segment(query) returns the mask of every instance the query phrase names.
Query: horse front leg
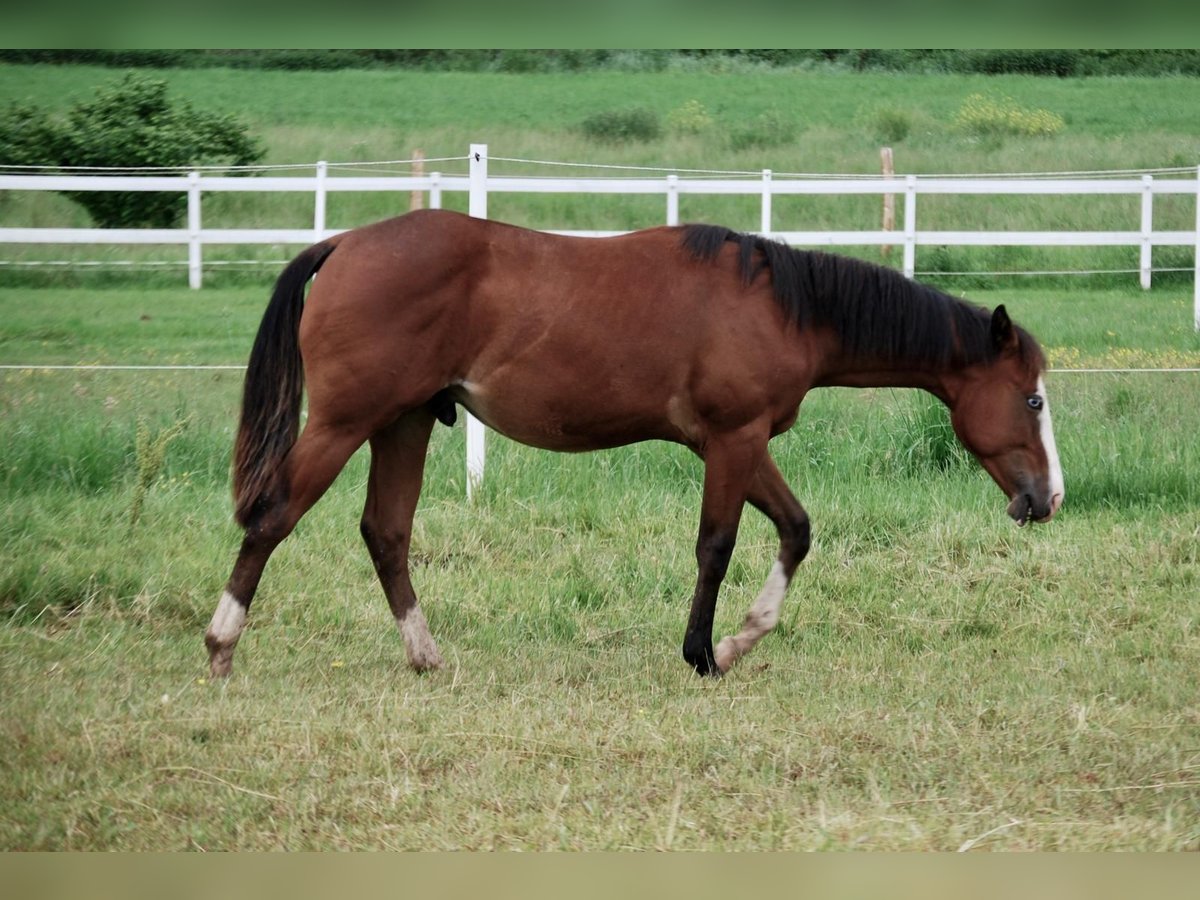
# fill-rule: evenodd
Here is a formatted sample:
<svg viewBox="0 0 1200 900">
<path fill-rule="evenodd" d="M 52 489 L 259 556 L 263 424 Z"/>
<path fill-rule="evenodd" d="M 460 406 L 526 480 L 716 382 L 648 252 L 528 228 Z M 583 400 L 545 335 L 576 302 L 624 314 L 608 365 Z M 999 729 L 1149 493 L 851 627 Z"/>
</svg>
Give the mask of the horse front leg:
<svg viewBox="0 0 1200 900">
<path fill-rule="evenodd" d="M 810 546 L 810 528 L 809 517 L 784 480 L 769 453 L 763 459 L 749 490 L 747 500 L 771 520 L 778 532 L 780 543 L 779 555 L 758 596 L 750 608 L 738 634 L 722 638 L 716 649 L 716 664 L 722 673 L 727 672 L 737 660 L 751 650 L 757 642 L 778 624 L 783 597 L 799 564 L 805 558 Z"/>
<path fill-rule="evenodd" d="M 736 541 L 741 512 L 752 480 L 766 451 L 768 429 L 755 423 L 736 432 L 714 436 L 707 442 L 701 454 L 705 461 L 704 487 L 696 552 L 698 575 L 682 650 L 684 659 L 702 676 L 721 674 L 712 645 L 713 622 L 720 586 L 725 576 Z"/>
</svg>

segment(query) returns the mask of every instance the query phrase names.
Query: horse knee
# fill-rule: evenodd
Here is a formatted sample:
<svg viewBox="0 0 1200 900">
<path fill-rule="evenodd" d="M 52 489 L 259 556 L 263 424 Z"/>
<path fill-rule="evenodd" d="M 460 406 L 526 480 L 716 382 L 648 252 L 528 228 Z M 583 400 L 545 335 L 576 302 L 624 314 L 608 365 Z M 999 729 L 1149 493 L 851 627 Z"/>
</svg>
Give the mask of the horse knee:
<svg viewBox="0 0 1200 900">
<path fill-rule="evenodd" d="M 407 540 L 407 536 L 404 532 L 391 528 L 382 527 L 365 514 L 360 523 L 360 533 L 376 566 L 377 570 L 382 572 L 395 566 L 403 559 Z"/>
<path fill-rule="evenodd" d="M 723 579 L 728 567 L 736 542 L 736 535 L 730 531 L 721 530 L 708 533 L 702 533 L 696 544 L 696 559 L 700 568 L 719 580 Z"/>
<path fill-rule="evenodd" d="M 808 553 L 811 546 L 811 523 L 807 513 L 802 513 L 795 523 L 794 530 L 794 548 L 797 558 L 797 562 L 803 560 Z"/>
<path fill-rule="evenodd" d="M 779 529 L 781 541 L 781 558 L 789 568 L 796 566 L 807 556 L 811 545 L 811 526 L 809 517 L 803 509 L 799 509 L 786 518 Z"/>
</svg>

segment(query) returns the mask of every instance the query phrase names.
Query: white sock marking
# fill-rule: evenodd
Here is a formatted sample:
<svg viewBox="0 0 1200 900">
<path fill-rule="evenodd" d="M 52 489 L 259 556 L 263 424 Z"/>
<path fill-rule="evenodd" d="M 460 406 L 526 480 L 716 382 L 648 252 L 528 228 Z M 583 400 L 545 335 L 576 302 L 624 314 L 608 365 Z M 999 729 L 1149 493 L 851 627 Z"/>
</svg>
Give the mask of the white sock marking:
<svg viewBox="0 0 1200 900">
<path fill-rule="evenodd" d="M 782 601 L 789 583 L 782 562 L 777 559 L 761 590 L 748 612 L 741 629 L 737 635 L 724 637 L 717 646 L 715 652 L 718 668 L 723 672 L 728 671 L 736 660 L 751 650 L 756 643 L 776 626 L 779 620 Z"/>
<path fill-rule="evenodd" d="M 778 621 L 782 602 L 788 583 L 782 563 L 777 560 L 749 612 L 742 631 L 743 635 L 751 636 L 756 640 L 774 628 Z"/>
<path fill-rule="evenodd" d="M 246 608 L 226 590 L 223 593 L 208 630 L 209 634 L 222 645 L 231 645 L 237 642 L 243 629 L 246 618 Z"/>
<path fill-rule="evenodd" d="M 428 627 L 427 622 L 420 608 L 414 604 L 402 618 L 397 618 L 396 622 L 404 640 L 410 665 L 419 670 L 438 668 L 442 666 L 443 661 Z"/>
</svg>

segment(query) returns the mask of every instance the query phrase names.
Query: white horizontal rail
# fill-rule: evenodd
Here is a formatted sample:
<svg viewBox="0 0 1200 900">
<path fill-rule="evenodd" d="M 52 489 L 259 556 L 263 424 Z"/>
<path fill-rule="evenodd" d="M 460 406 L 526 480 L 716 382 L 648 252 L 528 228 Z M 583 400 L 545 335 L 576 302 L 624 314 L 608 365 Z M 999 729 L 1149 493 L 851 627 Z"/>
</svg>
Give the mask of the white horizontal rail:
<svg viewBox="0 0 1200 900">
<path fill-rule="evenodd" d="M 792 244 L 814 246 L 902 246 L 904 274 L 913 276 L 918 246 L 1022 246 L 1077 247 L 1126 246 L 1139 249 L 1139 274 L 1142 287 L 1149 288 L 1152 270 L 1150 252 L 1153 247 L 1196 246 L 1194 323 L 1200 331 L 1200 168 L 1196 178 L 1162 177 L 1028 177 L 864 176 L 788 178 L 763 170 L 761 176 L 691 177 L 670 174 L 629 177 L 541 177 L 489 175 L 486 165 L 487 145 L 471 145 L 468 175 L 331 175 L 327 163 L 317 163 L 312 176 L 279 175 L 253 177 L 195 172 L 179 174 L 65 175 L 0 175 L 0 191 L 173 191 L 186 194 L 188 201 L 187 227 L 178 229 L 0 228 L 0 244 L 155 244 L 188 246 L 189 281 L 195 288 L 201 284 L 203 245 L 307 244 L 339 232 L 326 227 L 326 196 L 331 192 L 428 192 L 431 207 L 440 207 L 444 191 L 467 193 L 472 214 L 485 207 L 488 193 L 553 193 L 663 196 L 667 224 L 679 223 L 680 195 L 758 195 L 761 205 L 760 232 Z M 921 196 L 1013 195 L 1140 196 L 1140 218 L 1124 231 L 930 231 L 917 228 L 917 198 Z M 904 198 L 902 230 L 779 231 L 771 223 L 775 196 L 839 196 L 843 195 L 892 195 Z M 203 228 L 200 205 L 206 192 L 300 192 L 314 195 L 313 227 L 300 229 L 258 228 Z M 1159 195 L 1188 195 L 1198 198 L 1196 231 L 1154 231 L 1153 198 Z M 551 233 L 588 237 L 608 237 L 624 232 L 602 230 L 564 230 Z"/>
</svg>

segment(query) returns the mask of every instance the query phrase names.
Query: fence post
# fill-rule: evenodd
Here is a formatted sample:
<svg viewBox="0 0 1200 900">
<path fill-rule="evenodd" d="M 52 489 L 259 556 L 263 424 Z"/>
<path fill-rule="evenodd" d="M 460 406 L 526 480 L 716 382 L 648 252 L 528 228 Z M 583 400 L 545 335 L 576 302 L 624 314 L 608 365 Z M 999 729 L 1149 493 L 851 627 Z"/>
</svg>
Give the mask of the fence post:
<svg viewBox="0 0 1200 900">
<path fill-rule="evenodd" d="M 905 179 L 904 239 L 904 256 L 903 261 L 904 275 L 910 279 L 915 276 L 916 227 L 917 176 L 907 175 Z"/>
<path fill-rule="evenodd" d="M 202 284 L 201 214 L 200 174 L 196 170 L 188 173 L 187 202 L 189 287 L 198 290 Z"/>
<path fill-rule="evenodd" d="M 1140 282 L 1142 289 L 1147 290 L 1151 288 L 1152 270 L 1152 244 L 1153 218 L 1153 177 L 1149 175 L 1142 175 L 1142 181 L 1143 189 L 1141 207 L 1141 241 L 1139 266 L 1140 270 Z"/>
<path fill-rule="evenodd" d="M 468 501 L 473 498 L 476 488 L 483 482 L 486 452 L 486 432 L 483 424 L 468 412 L 466 416 L 466 441 L 467 447 L 466 470 L 466 485 Z M 469 216 L 487 218 L 487 193 L 488 149 L 486 144 L 471 144 L 469 159 Z"/>
<path fill-rule="evenodd" d="M 666 222 L 667 226 L 674 226 L 679 224 L 678 189 L 678 175 L 672 174 L 667 176 L 666 181 L 666 199 L 667 203 Z"/>
<path fill-rule="evenodd" d="M 442 205 L 442 190 L 440 181 L 441 177 L 441 173 L 436 171 L 431 173 L 430 177 L 429 200 L 429 205 L 431 209 L 441 209 Z"/>
<path fill-rule="evenodd" d="M 424 151 L 420 149 L 413 150 L 413 162 L 411 173 L 414 176 L 419 177 L 424 175 L 425 157 Z M 410 211 L 419 210 L 424 208 L 424 192 L 420 189 L 415 189 L 410 192 Z"/>
<path fill-rule="evenodd" d="M 1194 327 L 1196 331 L 1200 331 L 1200 165 L 1197 169 L 1195 241 L 1194 272 Z"/>
<path fill-rule="evenodd" d="M 314 200 L 314 242 L 318 242 L 324 239 L 324 234 L 326 227 L 326 203 L 327 199 L 326 186 L 327 169 L 328 165 L 326 161 L 319 161 L 316 165 Z"/>
<path fill-rule="evenodd" d="M 762 191 L 760 225 L 760 233 L 767 237 L 772 231 L 772 169 L 762 169 Z"/>
<path fill-rule="evenodd" d="M 886 192 L 883 196 L 882 211 L 882 229 L 886 232 L 894 231 L 895 225 L 895 194 Z M 885 180 L 894 178 L 894 162 L 893 149 L 889 147 L 881 147 L 881 169 L 882 175 Z M 890 244 L 884 244 L 881 248 L 881 254 L 885 259 L 890 257 L 892 248 Z"/>
</svg>

